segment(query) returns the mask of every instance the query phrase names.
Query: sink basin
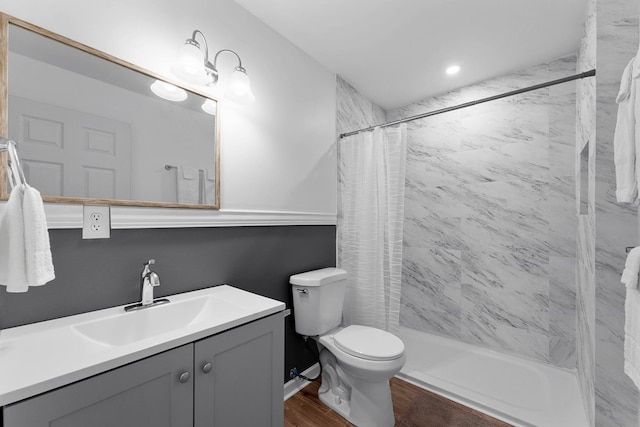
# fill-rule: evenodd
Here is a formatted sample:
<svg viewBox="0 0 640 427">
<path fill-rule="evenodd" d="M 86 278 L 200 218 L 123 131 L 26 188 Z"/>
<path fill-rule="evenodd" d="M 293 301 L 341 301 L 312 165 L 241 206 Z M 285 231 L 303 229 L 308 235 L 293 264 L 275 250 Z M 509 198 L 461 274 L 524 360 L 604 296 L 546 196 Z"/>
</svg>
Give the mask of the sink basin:
<svg viewBox="0 0 640 427">
<path fill-rule="evenodd" d="M 105 345 L 118 346 L 125 345 L 188 327 L 205 319 L 209 320 L 213 317 L 218 318 L 222 321 L 228 317 L 235 316 L 246 311 L 242 306 L 209 295 L 183 300 L 172 300 L 167 304 L 150 307 L 135 311 L 127 312 L 123 310 L 112 316 L 72 326 L 73 330 L 84 337 Z"/>
</svg>

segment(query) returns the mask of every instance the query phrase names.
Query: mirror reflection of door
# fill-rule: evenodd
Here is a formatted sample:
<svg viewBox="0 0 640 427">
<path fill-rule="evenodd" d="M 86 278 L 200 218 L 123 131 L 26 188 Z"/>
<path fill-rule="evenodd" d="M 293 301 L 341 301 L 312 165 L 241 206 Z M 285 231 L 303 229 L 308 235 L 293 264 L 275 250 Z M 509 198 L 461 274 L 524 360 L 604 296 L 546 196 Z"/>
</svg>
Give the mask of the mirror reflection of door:
<svg viewBox="0 0 640 427">
<path fill-rule="evenodd" d="M 131 194 L 130 176 L 131 172 L 131 128 L 129 124 L 107 118 L 72 110 L 11 95 L 9 102 L 9 138 L 21 141 L 19 151 L 28 182 L 45 194 L 52 196 L 58 196 L 107 199 L 129 199 Z"/>
</svg>

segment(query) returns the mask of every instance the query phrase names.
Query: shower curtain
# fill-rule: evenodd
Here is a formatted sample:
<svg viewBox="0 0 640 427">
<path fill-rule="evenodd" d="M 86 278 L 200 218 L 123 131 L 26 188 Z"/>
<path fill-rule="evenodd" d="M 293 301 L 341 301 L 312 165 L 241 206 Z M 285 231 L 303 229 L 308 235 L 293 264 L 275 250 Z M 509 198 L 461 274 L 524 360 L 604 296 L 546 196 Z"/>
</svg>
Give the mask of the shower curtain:
<svg viewBox="0 0 640 427">
<path fill-rule="evenodd" d="M 406 155 L 406 123 L 396 127 L 380 129 L 343 138 L 339 143 L 339 167 L 338 244 L 338 266 L 349 273 L 343 315 L 344 325 L 358 324 L 375 327 L 393 332 L 397 330 L 399 322 L 400 290 L 402 263 L 402 236 L 404 212 L 404 186 Z"/>
</svg>

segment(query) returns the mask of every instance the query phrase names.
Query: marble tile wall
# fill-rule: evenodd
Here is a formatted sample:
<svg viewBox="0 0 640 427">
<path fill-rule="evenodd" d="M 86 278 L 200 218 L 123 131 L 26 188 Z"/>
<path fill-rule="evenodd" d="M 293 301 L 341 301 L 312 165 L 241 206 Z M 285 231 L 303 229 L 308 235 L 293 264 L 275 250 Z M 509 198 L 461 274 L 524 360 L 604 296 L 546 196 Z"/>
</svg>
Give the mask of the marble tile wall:
<svg viewBox="0 0 640 427">
<path fill-rule="evenodd" d="M 631 381 L 623 372 L 624 307 L 625 289 L 619 282 L 625 259 L 624 246 L 635 246 L 639 243 L 637 215 L 637 207 L 626 204 L 618 204 L 615 200 L 615 175 L 613 157 L 613 137 L 617 113 L 616 97 L 622 72 L 629 60 L 636 55 L 638 49 L 639 29 L 638 20 L 640 7 L 638 0 L 597 0 L 597 65 L 596 110 L 595 195 L 595 276 L 596 280 L 595 295 L 595 426 L 638 426 L 638 391 Z"/>
<path fill-rule="evenodd" d="M 576 84 L 566 84 L 495 101 L 409 123 L 405 206 L 404 247 L 401 323 L 409 327 L 570 368 L 575 367 L 575 296 L 576 230 L 574 170 Z M 572 56 L 526 69 L 522 71 L 387 112 L 388 119 L 393 120 L 575 74 L 576 58 Z"/>
<path fill-rule="evenodd" d="M 575 159 L 576 204 L 575 211 L 580 212 L 581 185 L 587 184 L 587 211 L 579 215 L 577 239 L 576 290 L 576 315 L 577 319 L 576 336 L 576 366 L 580 388 L 587 418 L 591 427 L 595 425 L 595 291 L 595 155 L 596 129 L 596 79 L 590 78 L 577 81 L 577 113 Z M 588 0 L 584 30 L 578 54 L 577 71 L 581 72 L 596 68 L 596 0 Z M 587 149 L 588 161 L 585 170 L 581 172 L 581 152 Z M 586 183 L 581 178 L 581 173 L 587 173 Z"/>
<path fill-rule="evenodd" d="M 384 110 L 364 97 L 353 87 L 339 76 L 336 77 L 337 95 L 337 120 L 336 127 L 338 135 L 342 133 L 353 131 L 386 122 L 386 114 Z"/>
</svg>

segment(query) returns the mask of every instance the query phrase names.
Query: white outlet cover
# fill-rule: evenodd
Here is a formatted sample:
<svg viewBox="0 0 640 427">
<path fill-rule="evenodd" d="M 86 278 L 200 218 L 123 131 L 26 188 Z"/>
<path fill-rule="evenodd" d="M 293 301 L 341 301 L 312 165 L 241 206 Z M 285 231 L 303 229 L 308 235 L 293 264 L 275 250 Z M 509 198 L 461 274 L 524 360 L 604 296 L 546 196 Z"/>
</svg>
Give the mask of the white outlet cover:
<svg viewBox="0 0 640 427">
<path fill-rule="evenodd" d="M 82 239 L 93 239 L 110 238 L 110 230 L 111 226 L 110 221 L 110 206 L 106 205 L 83 205 L 83 226 Z"/>
</svg>

